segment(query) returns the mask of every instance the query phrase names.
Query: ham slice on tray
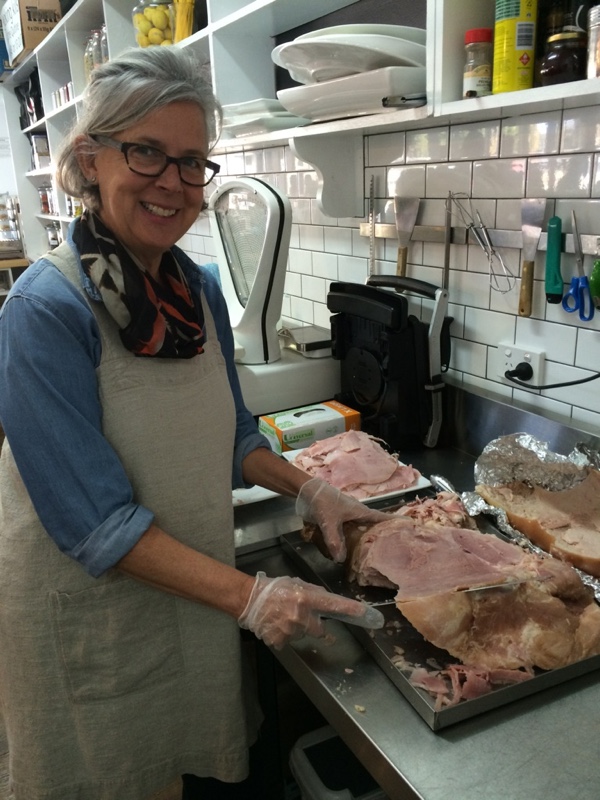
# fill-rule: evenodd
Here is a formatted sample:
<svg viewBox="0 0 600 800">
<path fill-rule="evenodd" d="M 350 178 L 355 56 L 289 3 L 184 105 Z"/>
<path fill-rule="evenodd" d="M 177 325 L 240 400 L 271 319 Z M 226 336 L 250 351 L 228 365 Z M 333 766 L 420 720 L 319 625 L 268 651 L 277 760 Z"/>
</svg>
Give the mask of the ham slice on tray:
<svg viewBox="0 0 600 800">
<path fill-rule="evenodd" d="M 397 587 L 396 606 L 427 641 L 448 652 L 466 665 L 485 670 L 532 668 L 552 669 L 564 666 L 600 652 L 600 609 L 594 601 L 592 592 L 569 565 L 551 558 L 543 558 L 492 535 L 469 529 L 432 524 L 424 525 L 404 516 L 390 515 L 390 519 L 373 525 L 346 523 L 344 527 L 350 551 L 348 569 L 350 578 L 362 585 Z M 461 591 L 467 588 L 508 582 L 510 588 L 471 592 Z"/>
<path fill-rule="evenodd" d="M 294 460 L 294 464 L 312 476 L 321 478 L 336 487 L 360 500 L 405 489 L 417 483 L 420 473 L 411 466 L 399 464 L 397 456 L 389 453 L 382 447 L 379 440 L 361 431 L 350 430 L 332 437 L 318 441 L 298 453 Z"/>
</svg>

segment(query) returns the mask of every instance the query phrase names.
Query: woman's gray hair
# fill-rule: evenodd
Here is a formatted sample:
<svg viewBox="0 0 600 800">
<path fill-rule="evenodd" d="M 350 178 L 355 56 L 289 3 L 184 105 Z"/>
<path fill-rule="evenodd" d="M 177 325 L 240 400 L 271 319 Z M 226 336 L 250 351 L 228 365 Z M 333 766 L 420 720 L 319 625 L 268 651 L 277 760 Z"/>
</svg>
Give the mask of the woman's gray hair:
<svg viewBox="0 0 600 800">
<path fill-rule="evenodd" d="M 77 156 L 82 154 L 82 145 L 76 142 L 77 137 L 86 136 L 85 152 L 93 156 L 99 147 L 89 138 L 91 134 L 112 137 L 139 121 L 149 113 L 174 102 L 194 102 L 203 110 L 210 152 L 215 145 L 220 134 L 222 119 L 221 107 L 213 92 L 210 82 L 206 77 L 206 66 L 197 61 L 189 51 L 175 46 L 132 48 L 93 70 L 89 83 L 83 95 L 79 117 L 61 144 L 56 160 L 56 181 L 66 194 L 83 199 L 85 205 L 96 211 L 100 206 L 99 187 L 87 179 L 80 167 Z"/>
</svg>

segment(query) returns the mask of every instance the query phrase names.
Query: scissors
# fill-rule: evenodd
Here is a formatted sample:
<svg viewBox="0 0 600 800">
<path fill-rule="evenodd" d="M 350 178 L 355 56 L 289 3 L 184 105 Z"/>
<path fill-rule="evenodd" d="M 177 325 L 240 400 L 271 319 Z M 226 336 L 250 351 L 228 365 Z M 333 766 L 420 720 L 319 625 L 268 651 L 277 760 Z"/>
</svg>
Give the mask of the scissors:
<svg viewBox="0 0 600 800">
<path fill-rule="evenodd" d="M 580 320 L 585 321 L 590 321 L 594 315 L 594 306 L 591 295 L 588 279 L 584 272 L 583 265 L 583 255 L 581 245 L 581 241 L 578 233 L 575 212 L 571 211 L 574 246 L 578 276 L 572 277 L 570 288 L 562 299 L 562 306 L 564 310 L 570 313 L 578 311 Z"/>
</svg>

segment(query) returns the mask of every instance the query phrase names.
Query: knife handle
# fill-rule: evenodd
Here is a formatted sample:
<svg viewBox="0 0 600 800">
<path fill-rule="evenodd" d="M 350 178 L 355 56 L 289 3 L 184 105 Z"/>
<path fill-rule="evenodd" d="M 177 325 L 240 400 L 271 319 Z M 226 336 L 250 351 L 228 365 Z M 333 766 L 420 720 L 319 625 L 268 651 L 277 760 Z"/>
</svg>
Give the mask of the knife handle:
<svg viewBox="0 0 600 800">
<path fill-rule="evenodd" d="M 532 312 L 532 300 L 534 273 L 534 261 L 523 261 L 522 268 L 521 283 L 519 301 L 519 316 L 530 317 Z"/>
<path fill-rule="evenodd" d="M 561 218 L 557 216 L 553 216 L 548 222 L 547 231 L 547 247 L 545 269 L 545 290 L 548 303 L 560 303 L 563 294 L 564 286 L 560 268 L 561 256 L 562 232 L 562 227 Z"/>
<path fill-rule="evenodd" d="M 398 249 L 397 260 L 397 264 L 396 275 L 399 277 L 406 277 L 407 265 L 407 247 L 399 246 Z"/>
</svg>

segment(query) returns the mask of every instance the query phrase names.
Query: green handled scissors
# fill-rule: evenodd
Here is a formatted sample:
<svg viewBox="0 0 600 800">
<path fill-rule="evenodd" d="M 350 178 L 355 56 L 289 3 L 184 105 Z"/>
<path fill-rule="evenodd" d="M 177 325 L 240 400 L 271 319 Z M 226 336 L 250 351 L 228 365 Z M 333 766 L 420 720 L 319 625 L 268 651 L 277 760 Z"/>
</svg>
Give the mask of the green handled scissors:
<svg viewBox="0 0 600 800">
<path fill-rule="evenodd" d="M 564 310 L 570 313 L 578 311 L 580 320 L 587 322 L 593 318 L 594 314 L 594 306 L 591 295 L 588 279 L 584 272 L 583 265 L 583 254 L 581 246 L 581 241 L 578 233 L 575 212 L 572 210 L 572 227 L 577 269 L 578 275 L 572 278 L 570 287 L 568 291 L 562 299 L 562 306 Z"/>
</svg>

